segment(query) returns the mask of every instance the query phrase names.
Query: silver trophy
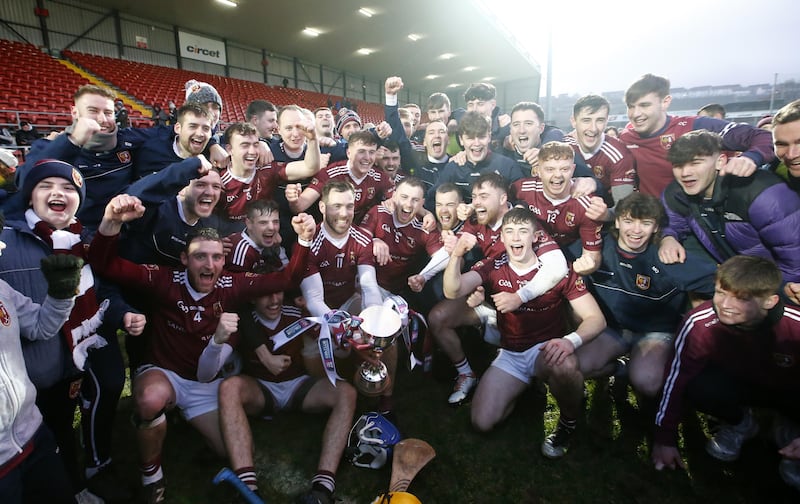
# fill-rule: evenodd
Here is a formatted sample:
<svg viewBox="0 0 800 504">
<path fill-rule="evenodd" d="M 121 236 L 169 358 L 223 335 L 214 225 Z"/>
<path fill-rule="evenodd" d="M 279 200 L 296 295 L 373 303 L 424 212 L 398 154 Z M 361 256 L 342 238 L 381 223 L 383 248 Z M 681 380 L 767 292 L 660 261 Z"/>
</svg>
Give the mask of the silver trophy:
<svg viewBox="0 0 800 504">
<path fill-rule="evenodd" d="M 382 352 L 393 344 L 401 331 L 402 325 L 401 317 L 395 310 L 383 305 L 367 307 L 358 317 L 363 320 L 355 334 L 353 344 L 359 349 L 369 349 L 378 364 L 365 361 L 357 368 L 354 380 L 355 386 L 364 394 L 368 396 L 379 396 L 390 386 L 390 379 L 386 365 L 380 361 Z"/>
</svg>

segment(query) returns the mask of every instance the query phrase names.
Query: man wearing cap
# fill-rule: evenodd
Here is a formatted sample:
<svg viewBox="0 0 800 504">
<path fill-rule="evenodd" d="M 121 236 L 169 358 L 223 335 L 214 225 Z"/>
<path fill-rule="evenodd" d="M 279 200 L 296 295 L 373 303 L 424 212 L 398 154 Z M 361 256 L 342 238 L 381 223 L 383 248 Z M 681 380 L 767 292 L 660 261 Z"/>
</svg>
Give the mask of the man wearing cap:
<svg viewBox="0 0 800 504">
<path fill-rule="evenodd" d="M 48 425 L 55 434 L 72 481 L 74 493 L 85 491 L 86 485 L 78 468 L 75 440 L 72 427 L 74 411 L 79 393 L 81 398 L 83 435 L 88 482 L 94 492 L 101 493 L 110 500 L 123 500 L 128 497 L 121 486 L 110 481 L 111 441 L 117 402 L 124 383 L 123 362 L 113 327 L 102 326 L 110 309 L 107 301 L 100 302 L 95 292 L 95 278 L 87 264 L 81 271 L 81 287 L 74 307 L 62 331 L 62 337 L 27 344 L 23 350 L 29 374 L 39 393 L 37 403 Z M 45 159 L 33 165 L 19 192 L 29 206 L 21 219 L 7 222 L 0 238 L 15 250 L 15 254 L 0 255 L 0 277 L 20 292 L 41 304 L 46 294 L 46 283 L 39 265 L 41 258 L 55 253 L 83 257 L 85 249 L 81 235 L 82 226 L 74 217 L 87 196 L 84 178 L 74 166 L 59 160 Z M 126 312 L 120 316 L 122 325 L 132 334 L 140 334 L 145 325 L 145 316 Z"/>
<path fill-rule="evenodd" d="M 207 106 L 212 116 L 212 122 L 211 126 L 215 134 L 218 130 L 218 126 L 223 105 L 221 97 L 215 88 L 210 84 L 192 79 L 185 83 L 185 88 L 186 94 L 185 99 L 185 103 L 192 102 Z"/>
<path fill-rule="evenodd" d="M 30 146 L 36 140 L 42 137 L 42 134 L 31 124 L 27 121 L 20 121 L 20 128 L 15 133 L 15 138 L 17 146 Z"/>
<path fill-rule="evenodd" d="M 341 140 L 347 141 L 349 137 L 353 132 L 358 131 L 363 128 L 363 123 L 359 115 L 355 112 L 351 110 L 348 110 L 343 113 L 340 113 L 336 123 L 335 133 L 335 137 Z"/>
<path fill-rule="evenodd" d="M 115 122 L 119 128 L 126 128 L 132 126 L 129 118 L 129 114 L 122 100 L 115 100 Z"/>
</svg>

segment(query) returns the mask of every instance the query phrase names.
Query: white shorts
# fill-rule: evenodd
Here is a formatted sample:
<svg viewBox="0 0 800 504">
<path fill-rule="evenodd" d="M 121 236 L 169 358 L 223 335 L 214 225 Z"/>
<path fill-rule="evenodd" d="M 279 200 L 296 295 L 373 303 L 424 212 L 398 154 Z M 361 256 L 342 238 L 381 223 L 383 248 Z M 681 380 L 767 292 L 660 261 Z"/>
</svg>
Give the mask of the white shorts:
<svg viewBox="0 0 800 504">
<path fill-rule="evenodd" d="M 265 392 L 271 395 L 273 403 L 273 412 L 283 411 L 287 409 L 291 406 L 297 392 L 305 382 L 311 378 L 308 374 L 293 379 L 281 382 L 273 382 L 257 379 L 258 383 L 261 385 Z"/>
<path fill-rule="evenodd" d="M 541 351 L 541 347 L 547 342 L 543 342 L 537 344 L 523 352 L 516 352 L 505 349 L 501 349 L 491 365 L 513 376 L 526 384 L 530 384 L 531 379 L 536 376 L 535 363 Z"/>
<path fill-rule="evenodd" d="M 492 306 L 484 302 L 473 309 L 483 325 L 484 329 L 484 333 L 483 337 L 486 342 L 496 346 L 500 346 L 500 333 L 497 324 L 497 312 Z"/>
<path fill-rule="evenodd" d="M 135 372 L 137 377 L 155 370 L 161 371 L 168 379 L 174 391 L 176 400 L 175 404 L 179 409 L 182 415 L 187 421 L 204 414 L 218 409 L 218 388 L 223 378 L 218 378 L 210 382 L 201 382 L 184 378 L 172 371 L 152 365 L 144 365 Z"/>
</svg>

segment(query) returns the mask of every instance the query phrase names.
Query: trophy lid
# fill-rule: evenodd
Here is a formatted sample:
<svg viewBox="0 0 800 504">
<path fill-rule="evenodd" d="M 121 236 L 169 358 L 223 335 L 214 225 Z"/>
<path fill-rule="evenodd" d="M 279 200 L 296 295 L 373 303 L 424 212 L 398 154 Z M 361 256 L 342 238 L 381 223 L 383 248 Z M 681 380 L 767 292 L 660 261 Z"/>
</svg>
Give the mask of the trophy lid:
<svg viewBox="0 0 800 504">
<path fill-rule="evenodd" d="M 375 337 L 389 337 L 393 336 L 400 331 L 402 323 L 400 315 L 394 310 L 388 307 L 380 305 L 375 305 L 367 308 L 362 311 L 359 316 L 363 321 L 360 326 L 362 331 Z"/>
</svg>

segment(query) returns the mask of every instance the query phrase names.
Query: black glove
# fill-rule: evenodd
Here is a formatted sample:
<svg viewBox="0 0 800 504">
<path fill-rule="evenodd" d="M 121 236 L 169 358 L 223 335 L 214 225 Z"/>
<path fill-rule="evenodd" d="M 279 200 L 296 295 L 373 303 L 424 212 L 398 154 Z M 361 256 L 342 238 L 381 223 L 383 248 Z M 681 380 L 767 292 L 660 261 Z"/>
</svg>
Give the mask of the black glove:
<svg viewBox="0 0 800 504">
<path fill-rule="evenodd" d="M 76 295 L 80 280 L 80 275 L 84 262 L 81 258 L 71 255 L 61 254 L 47 256 L 41 260 L 41 270 L 48 284 L 48 295 L 56 299 L 67 299 Z"/>
</svg>

